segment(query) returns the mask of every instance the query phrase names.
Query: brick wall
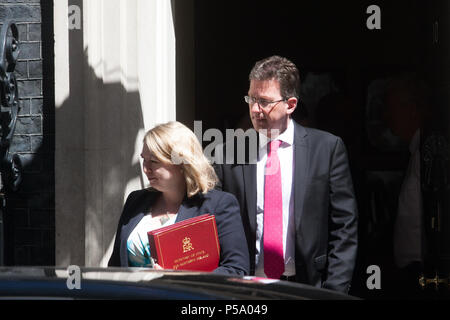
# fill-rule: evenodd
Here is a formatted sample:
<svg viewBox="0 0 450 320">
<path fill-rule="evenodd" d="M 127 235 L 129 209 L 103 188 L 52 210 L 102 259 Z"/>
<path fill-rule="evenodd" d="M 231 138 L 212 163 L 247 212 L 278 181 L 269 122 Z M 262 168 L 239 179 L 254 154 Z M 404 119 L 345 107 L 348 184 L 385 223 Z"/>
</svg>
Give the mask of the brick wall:
<svg viewBox="0 0 450 320">
<path fill-rule="evenodd" d="M 54 103 L 52 99 L 53 78 L 52 69 L 53 64 L 52 1 L 26 0 L 0 0 L 0 23 L 4 22 L 6 18 L 11 18 L 16 22 L 19 31 L 20 51 L 19 59 L 16 68 L 20 101 L 20 110 L 10 152 L 18 154 L 22 160 L 23 168 L 23 179 L 19 190 L 15 193 L 7 194 L 7 210 L 5 218 L 5 265 L 54 265 L 55 238 L 54 167 Z"/>
</svg>

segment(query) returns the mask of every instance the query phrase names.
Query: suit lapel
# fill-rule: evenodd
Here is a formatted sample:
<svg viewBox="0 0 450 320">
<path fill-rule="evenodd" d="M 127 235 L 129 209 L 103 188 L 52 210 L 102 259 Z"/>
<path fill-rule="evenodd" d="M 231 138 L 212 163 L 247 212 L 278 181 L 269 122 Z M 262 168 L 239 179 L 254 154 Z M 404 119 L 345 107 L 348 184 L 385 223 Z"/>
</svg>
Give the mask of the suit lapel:
<svg viewBox="0 0 450 320">
<path fill-rule="evenodd" d="M 257 201 L 257 163 L 259 156 L 259 134 L 255 131 L 256 135 L 256 145 L 250 145 L 252 139 L 246 140 L 246 155 L 248 156 L 246 164 L 242 165 L 243 174 L 244 182 L 244 192 L 245 196 L 248 215 L 250 230 L 252 235 L 256 238 L 256 229 L 257 221 L 256 217 L 257 209 L 256 211 Z M 255 151 L 256 146 L 256 152 Z"/>
<path fill-rule="evenodd" d="M 150 192 L 146 191 L 145 196 L 142 201 L 137 207 L 133 209 L 132 213 L 132 217 L 127 223 L 124 231 L 127 239 L 128 237 L 137 225 L 141 220 L 150 210 L 150 209 L 154 202 L 158 194 L 158 192 Z"/>
<path fill-rule="evenodd" d="M 194 204 L 195 199 L 187 199 L 187 196 L 181 204 L 177 215 L 176 222 L 179 222 L 196 216 L 198 212 L 199 206 Z"/>
<path fill-rule="evenodd" d="M 304 202 L 304 198 L 306 186 L 307 173 L 309 169 L 309 149 L 307 137 L 307 133 L 304 127 L 301 126 L 294 122 L 295 125 L 294 130 L 294 155 L 295 159 L 294 178 L 294 213 L 296 230 L 299 230 L 300 222 L 303 212 Z"/>
<path fill-rule="evenodd" d="M 256 164 L 247 164 L 242 166 L 244 181 L 244 189 L 247 207 L 249 222 L 252 234 L 256 236 L 256 213 L 257 193 L 256 168 Z"/>
<path fill-rule="evenodd" d="M 131 233 L 142 219 L 149 211 L 158 193 L 154 192 L 146 193 L 149 191 L 145 191 L 143 200 L 140 200 L 143 202 L 138 201 L 139 205 L 131 210 L 131 211 L 126 213 L 130 215 L 130 219 L 123 225 L 121 232 L 121 238 L 120 251 L 121 249 L 120 260 L 121 266 L 128 266 L 127 240 Z"/>
</svg>

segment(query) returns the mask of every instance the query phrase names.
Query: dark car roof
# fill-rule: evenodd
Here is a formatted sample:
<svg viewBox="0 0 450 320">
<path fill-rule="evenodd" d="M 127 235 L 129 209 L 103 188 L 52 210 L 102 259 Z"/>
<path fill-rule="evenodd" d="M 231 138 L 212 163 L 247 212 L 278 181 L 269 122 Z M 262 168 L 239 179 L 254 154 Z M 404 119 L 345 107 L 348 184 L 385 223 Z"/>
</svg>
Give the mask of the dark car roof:
<svg viewBox="0 0 450 320">
<path fill-rule="evenodd" d="M 291 282 L 282 281 L 253 277 L 242 277 L 218 275 L 210 273 L 158 270 L 139 268 L 80 268 L 79 290 L 67 283 L 72 281 L 67 268 L 43 267 L 0 267 L 0 299 L 41 299 L 143 299 L 183 300 L 250 299 L 305 299 L 340 300 L 355 299 L 354 297 L 327 290 Z"/>
</svg>

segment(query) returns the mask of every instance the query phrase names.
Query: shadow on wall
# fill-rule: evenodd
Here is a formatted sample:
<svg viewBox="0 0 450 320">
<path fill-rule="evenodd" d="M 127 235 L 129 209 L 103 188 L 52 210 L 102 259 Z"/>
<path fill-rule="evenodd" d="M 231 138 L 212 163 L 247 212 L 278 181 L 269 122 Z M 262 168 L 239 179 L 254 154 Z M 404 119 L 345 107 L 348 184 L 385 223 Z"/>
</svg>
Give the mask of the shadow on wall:
<svg viewBox="0 0 450 320">
<path fill-rule="evenodd" d="M 75 264 L 89 266 L 104 266 L 109 258 L 108 248 L 112 246 L 118 222 L 127 193 L 143 186 L 140 173 L 139 155 L 141 146 L 141 136 L 144 126 L 139 91 L 129 92 L 120 82 L 106 83 L 97 76 L 93 68 L 88 62 L 88 52 L 83 50 L 81 30 L 79 35 L 69 38 L 70 94 L 56 110 L 56 233 L 56 265 Z M 102 70 L 102 78 L 108 78 L 112 72 L 117 73 L 121 70 Z M 108 69 L 104 64 L 101 68 Z"/>
</svg>

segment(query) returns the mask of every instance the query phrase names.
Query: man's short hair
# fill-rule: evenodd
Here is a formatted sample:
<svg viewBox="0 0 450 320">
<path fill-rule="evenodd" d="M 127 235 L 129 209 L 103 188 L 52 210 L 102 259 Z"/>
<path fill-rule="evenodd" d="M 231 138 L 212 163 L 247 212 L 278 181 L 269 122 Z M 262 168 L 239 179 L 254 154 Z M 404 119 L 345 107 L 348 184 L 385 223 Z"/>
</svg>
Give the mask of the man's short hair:
<svg viewBox="0 0 450 320">
<path fill-rule="evenodd" d="M 286 98 L 294 97 L 298 98 L 299 96 L 300 79 L 299 72 L 295 64 L 286 58 L 275 55 L 261 60 L 257 62 L 251 71 L 249 77 L 249 81 L 256 80 L 262 81 L 271 80 L 277 80 L 280 85 L 280 92 L 283 98 L 288 99 Z"/>
</svg>

